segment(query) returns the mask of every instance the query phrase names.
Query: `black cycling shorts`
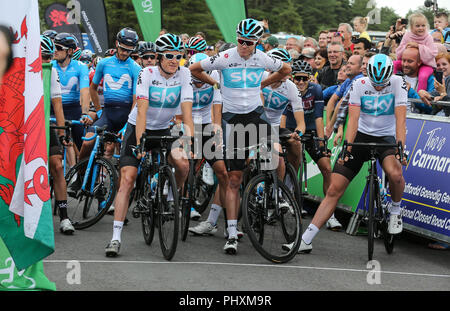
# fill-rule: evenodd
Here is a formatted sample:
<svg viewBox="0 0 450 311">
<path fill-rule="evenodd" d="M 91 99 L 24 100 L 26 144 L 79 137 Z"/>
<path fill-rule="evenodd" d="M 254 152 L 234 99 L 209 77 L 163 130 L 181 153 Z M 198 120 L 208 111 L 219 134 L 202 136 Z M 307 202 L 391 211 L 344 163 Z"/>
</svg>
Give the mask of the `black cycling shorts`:
<svg viewBox="0 0 450 311">
<path fill-rule="evenodd" d="M 105 107 L 102 111 L 102 115 L 93 125 L 101 127 L 105 125 L 107 126 L 106 130 L 110 132 L 114 132 L 116 133 L 122 129 L 125 125 L 127 123 L 128 117 L 130 110 L 124 107 Z M 92 126 L 88 128 L 88 132 L 94 132 L 94 128 Z"/>
<path fill-rule="evenodd" d="M 63 154 L 62 147 L 60 143 L 59 138 L 55 129 L 50 129 L 50 135 L 49 154 L 51 156 L 57 155 L 61 155 Z"/>
<path fill-rule="evenodd" d="M 352 156 L 353 154 L 353 159 L 349 160 L 342 165 L 336 162 L 335 167 L 334 165 L 333 173 L 337 173 L 343 175 L 350 181 L 354 180 L 353 179 L 359 172 L 364 163 L 370 159 L 369 148 L 362 146 L 353 146 L 351 152 Z M 373 142 L 371 143 L 395 144 L 396 140 L 394 136 L 388 136 L 378 137 L 369 135 L 359 132 L 358 131 L 354 141 L 356 143 L 366 142 L 367 143 Z M 376 149 L 376 157 L 381 165 L 383 161 L 387 156 L 396 154 L 396 149 L 394 148 L 381 147 Z"/>
<path fill-rule="evenodd" d="M 228 171 L 241 171 L 245 169 L 246 165 L 246 160 L 249 156 L 249 151 L 244 151 L 244 157 L 237 155 L 232 149 L 237 147 L 240 148 L 248 147 L 255 143 L 259 143 L 260 138 L 263 138 L 269 141 L 272 130 L 271 126 L 266 117 L 262 106 L 247 114 L 237 114 L 226 112 L 221 115 L 224 122 L 223 128 L 226 134 L 224 136 L 224 140 L 226 156 L 226 165 Z"/>
</svg>

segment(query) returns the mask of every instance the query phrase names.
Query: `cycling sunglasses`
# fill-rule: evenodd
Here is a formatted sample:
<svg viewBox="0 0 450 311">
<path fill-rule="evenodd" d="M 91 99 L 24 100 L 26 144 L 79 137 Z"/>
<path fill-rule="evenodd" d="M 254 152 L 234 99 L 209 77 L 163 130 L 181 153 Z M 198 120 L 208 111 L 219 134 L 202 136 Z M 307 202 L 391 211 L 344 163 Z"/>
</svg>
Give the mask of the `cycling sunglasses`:
<svg viewBox="0 0 450 311">
<path fill-rule="evenodd" d="M 307 82 L 309 79 L 309 77 L 305 76 L 293 76 L 293 79 L 298 82 L 300 81 Z"/>
<path fill-rule="evenodd" d="M 197 51 L 193 50 L 188 50 L 187 53 L 191 56 L 192 56 L 198 53 Z"/>
<path fill-rule="evenodd" d="M 169 60 L 171 60 L 175 58 L 178 61 L 180 61 L 183 56 L 182 54 L 178 54 L 174 55 L 176 54 L 166 53 L 160 53 L 160 54 L 164 55 L 165 58 Z"/>
<path fill-rule="evenodd" d="M 58 51 L 68 50 L 69 48 L 59 45 L 55 45 L 55 49 Z"/>
<path fill-rule="evenodd" d="M 237 40 L 239 44 L 248 46 L 252 46 L 258 42 L 254 41 L 244 40 L 239 38 Z"/>
<path fill-rule="evenodd" d="M 153 54 L 149 55 L 145 55 L 141 57 L 142 59 L 147 60 L 149 59 L 154 60 L 156 57 L 156 55 L 152 55 Z"/>
<path fill-rule="evenodd" d="M 126 48 L 120 45 L 120 42 L 118 45 L 119 48 L 128 53 L 131 53 L 135 50 L 133 49 Z"/>
<path fill-rule="evenodd" d="M 139 56 L 137 55 L 131 55 L 133 56 L 129 56 L 134 60 L 140 59 L 139 58 Z"/>
</svg>

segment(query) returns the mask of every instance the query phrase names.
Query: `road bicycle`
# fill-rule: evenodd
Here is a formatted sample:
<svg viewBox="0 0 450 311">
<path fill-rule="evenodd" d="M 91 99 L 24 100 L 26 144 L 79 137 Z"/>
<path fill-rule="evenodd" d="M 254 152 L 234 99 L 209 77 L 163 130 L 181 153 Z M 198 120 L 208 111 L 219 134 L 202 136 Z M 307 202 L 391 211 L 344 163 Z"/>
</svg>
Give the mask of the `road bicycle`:
<svg viewBox="0 0 450 311">
<path fill-rule="evenodd" d="M 67 185 L 68 200 L 67 205 L 68 214 L 75 229 L 85 229 L 97 223 L 106 213 L 113 202 L 117 191 L 118 179 L 116 169 L 109 159 L 104 157 L 105 143 L 109 142 L 113 143 L 120 142 L 117 134 L 105 130 L 106 126 L 100 127 L 96 126 L 92 126 L 94 130 L 94 136 L 88 138 L 82 137 L 84 141 L 95 141 L 93 148 L 89 157 L 80 161 L 68 171 L 65 177 Z"/>
<path fill-rule="evenodd" d="M 370 162 L 366 184 L 364 192 L 364 211 L 361 220 L 366 223 L 368 232 L 368 259 L 369 261 L 373 259 L 374 246 L 374 238 L 383 238 L 385 248 L 388 254 L 393 253 L 395 239 L 395 235 L 389 234 L 388 229 L 389 212 L 387 204 L 382 204 L 382 201 L 380 193 L 380 182 L 377 171 L 376 148 L 397 148 L 400 156 L 400 163 L 403 159 L 403 147 L 400 141 L 396 144 L 366 143 L 348 143 L 345 139 L 342 151 L 340 155 L 340 159 L 344 160 L 345 156 L 344 152 L 348 147 L 353 146 L 364 147 L 368 149 Z"/>
</svg>

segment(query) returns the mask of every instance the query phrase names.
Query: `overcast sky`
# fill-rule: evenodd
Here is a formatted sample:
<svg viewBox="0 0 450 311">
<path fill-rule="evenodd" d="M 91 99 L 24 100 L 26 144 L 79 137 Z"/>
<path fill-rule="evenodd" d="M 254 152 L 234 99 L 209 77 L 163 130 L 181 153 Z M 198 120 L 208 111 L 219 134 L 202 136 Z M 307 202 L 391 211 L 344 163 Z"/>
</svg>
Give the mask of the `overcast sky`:
<svg viewBox="0 0 450 311">
<path fill-rule="evenodd" d="M 396 13 L 402 17 L 406 17 L 405 16 L 409 10 L 410 9 L 414 10 L 413 11 L 424 4 L 425 0 L 406 0 L 408 1 L 402 0 L 376 0 L 377 6 L 378 7 L 390 7 L 396 11 Z M 440 8 L 445 8 L 450 11 L 450 0 L 439 0 L 437 1 L 439 9 Z"/>
</svg>

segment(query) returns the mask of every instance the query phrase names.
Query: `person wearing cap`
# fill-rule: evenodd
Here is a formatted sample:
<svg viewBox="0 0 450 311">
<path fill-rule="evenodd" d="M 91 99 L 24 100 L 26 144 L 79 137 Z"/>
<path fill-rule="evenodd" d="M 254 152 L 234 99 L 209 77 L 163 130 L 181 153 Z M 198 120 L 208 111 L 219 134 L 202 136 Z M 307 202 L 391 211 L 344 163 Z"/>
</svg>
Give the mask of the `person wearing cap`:
<svg viewBox="0 0 450 311">
<path fill-rule="evenodd" d="M 279 43 L 277 38 L 274 36 L 270 36 L 263 42 L 265 51 L 267 52 L 273 49 L 278 47 Z"/>
</svg>

